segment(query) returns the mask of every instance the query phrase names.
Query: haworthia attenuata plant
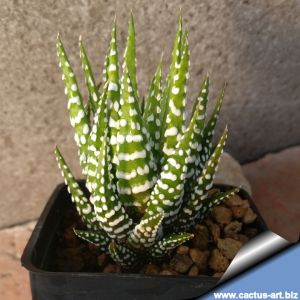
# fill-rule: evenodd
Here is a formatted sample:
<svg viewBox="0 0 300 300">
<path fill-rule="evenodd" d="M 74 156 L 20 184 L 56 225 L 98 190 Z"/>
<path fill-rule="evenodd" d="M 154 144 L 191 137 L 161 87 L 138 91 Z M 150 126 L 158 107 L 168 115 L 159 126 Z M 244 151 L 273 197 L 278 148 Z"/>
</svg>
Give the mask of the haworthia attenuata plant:
<svg viewBox="0 0 300 300">
<path fill-rule="evenodd" d="M 90 195 L 89 200 L 83 193 L 58 149 L 55 152 L 60 169 L 79 213 L 85 225 L 73 230 L 79 238 L 96 245 L 104 252 L 108 253 L 115 262 L 125 268 L 135 267 L 140 261 L 161 259 L 175 248 L 193 237 L 189 232 L 195 224 L 201 222 L 211 209 L 238 191 L 234 189 L 209 196 L 209 190 L 212 186 L 214 177 L 227 136 L 226 128 L 215 150 L 212 141 L 224 94 L 223 89 L 211 117 L 206 121 L 209 82 L 208 75 L 202 84 L 193 108 L 191 120 L 186 123 L 185 116 L 186 88 L 188 78 L 189 58 L 188 34 L 183 29 L 181 16 L 179 17 L 177 31 L 172 53 L 170 69 L 163 87 L 161 60 L 150 83 L 148 95 L 141 105 L 139 101 L 136 61 L 136 46 L 134 20 L 131 14 L 123 63 L 122 76 L 120 80 L 117 41 L 116 21 L 114 21 L 109 45 L 105 58 L 102 84 L 97 85 L 82 39 L 79 42 L 81 62 L 88 92 L 88 100 L 83 102 L 76 79 L 59 36 L 57 46 L 59 61 L 66 87 L 66 92 L 71 123 L 75 130 L 75 138 L 80 154 L 80 162 Z"/>
</svg>

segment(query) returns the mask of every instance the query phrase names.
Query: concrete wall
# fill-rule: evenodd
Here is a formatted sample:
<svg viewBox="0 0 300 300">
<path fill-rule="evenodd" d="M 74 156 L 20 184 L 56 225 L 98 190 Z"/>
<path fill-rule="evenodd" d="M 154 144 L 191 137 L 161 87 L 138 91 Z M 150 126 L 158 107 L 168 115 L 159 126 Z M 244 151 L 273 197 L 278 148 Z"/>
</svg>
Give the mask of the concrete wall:
<svg viewBox="0 0 300 300">
<path fill-rule="evenodd" d="M 55 44 L 57 31 L 60 31 L 76 73 L 81 74 L 77 45 L 78 35 L 82 35 L 96 74 L 100 79 L 102 63 L 114 14 L 118 17 L 120 49 L 123 53 L 129 10 L 133 10 L 136 20 L 140 93 L 143 94 L 163 50 L 166 58 L 164 69 L 168 70 L 169 54 L 173 41 L 178 11 L 181 5 L 185 23 L 188 28 L 191 51 L 191 72 L 189 88 L 189 95 L 193 98 L 204 75 L 209 72 L 211 76 L 212 88 L 211 99 L 213 103 L 224 81 L 229 83 L 219 128 L 222 129 L 226 122 L 229 126 L 230 134 L 227 150 L 241 161 L 248 161 L 266 153 L 300 142 L 300 76 L 300 1 L 286 0 L 223 1 L 219 0 L 185 1 L 180 0 L 170 1 L 104 1 L 73 0 L 57 1 L 2 0 L 0 12 L 0 78 L 1 120 L 0 131 L 1 163 L 0 178 L 1 191 L 0 210 L 0 227 L 32 219 L 38 215 L 53 187 L 62 180 L 53 155 L 54 145 L 58 144 L 77 174 L 79 170 L 72 132 L 68 121 L 66 103 L 61 76 L 57 63 Z"/>
</svg>

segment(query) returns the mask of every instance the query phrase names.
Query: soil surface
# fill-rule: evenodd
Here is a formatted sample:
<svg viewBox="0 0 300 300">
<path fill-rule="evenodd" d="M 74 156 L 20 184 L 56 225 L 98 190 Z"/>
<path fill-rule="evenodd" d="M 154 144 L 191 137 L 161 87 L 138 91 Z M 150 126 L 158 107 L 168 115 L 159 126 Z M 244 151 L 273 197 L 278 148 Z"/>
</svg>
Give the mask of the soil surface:
<svg viewBox="0 0 300 300">
<path fill-rule="evenodd" d="M 194 238 L 188 242 L 180 246 L 168 257 L 165 260 L 158 263 L 148 263 L 133 272 L 151 275 L 180 275 L 195 276 L 204 275 L 217 277 L 221 277 L 240 248 L 250 239 L 259 233 L 257 222 L 257 216 L 250 206 L 249 202 L 240 196 L 236 195 L 230 198 L 221 205 L 215 207 L 203 222 L 195 226 L 193 230 Z M 58 271 L 92 272 L 116 273 L 120 272 L 133 273 L 118 266 L 111 260 L 107 254 L 101 252 L 97 247 L 82 240 L 75 236 L 72 228 L 84 228 L 76 211 L 75 208 L 67 211 L 63 222 L 57 236 L 57 241 L 52 252 L 53 257 L 50 269 Z"/>
</svg>

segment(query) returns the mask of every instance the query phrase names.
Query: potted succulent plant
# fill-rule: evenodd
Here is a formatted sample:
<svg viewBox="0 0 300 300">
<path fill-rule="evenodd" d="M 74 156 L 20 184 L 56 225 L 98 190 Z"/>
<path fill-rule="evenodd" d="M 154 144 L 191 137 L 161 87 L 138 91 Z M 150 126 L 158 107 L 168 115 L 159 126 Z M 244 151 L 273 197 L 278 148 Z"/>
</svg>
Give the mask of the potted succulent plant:
<svg viewBox="0 0 300 300">
<path fill-rule="evenodd" d="M 204 79 L 194 105 L 190 121 L 186 122 L 185 104 L 189 62 L 188 32 L 182 28 L 182 17 L 179 18 L 170 69 L 164 85 L 162 81 L 162 60 L 159 64 L 150 85 L 145 102 L 141 104 L 137 86 L 136 67 L 135 32 L 133 19 L 131 15 L 121 77 L 119 71 L 116 25 L 114 21 L 109 48 L 105 59 L 102 85 L 97 85 L 81 37 L 79 43 L 81 60 L 89 96 L 88 103 L 84 104 L 74 73 L 60 37 L 57 40 L 57 54 L 65 83 L 70 121 L 75 131 L 75 141 L 78 146 L 80 164 L 86 181 L 77 182 L 59 149 L 55 148 L 55 155 L 73 203 L 71 204 L 64 185 L 60 185 L 53 194 L 21 259 L 30 272 L 33 297 L 37 299 L 105 299 L 116 298 L 145 299 L 155 297 L 166 299 L 181 299 L 195 296 L 213 287 L 217 282 L 218 278 L 207 276 L 189 277 L 176 274 L 200 275 L 201 261 L 207 260 L 207 253 L 201 258 L 196 248 L 188 255 L 189 247 L 180 245 L 193 242 L 198 226 L 208 215 L 215 206 L 225 201 L 237 202 L 241 210 L 252 210 L 236 194 L 248 197 L 236 188 L 221 187 L 212 191 L 214 178 L 227 136 L 226 127 L 216 147 L 211 144 L 224 95 L 223 89 L 211 116 L 207 120 L 206 109 L 208 100 L 209 82 L 208 76 Z M 100 267 L 103 272 L 65 272 L 50 267 L 57 244 L 57 234 L 66 220 L 68 211 L 72 211 L 75 207 L 81 219 L 72 224 L 72 238 L 100 256 L 109 261 L 116 273 L 106 272 Z M 170 257 L 176 253 L 185 255 L 189 260 L 182 271 L 168 268 L 175 264 L 178 256 L 170 262 Z M 262 230 L 266 227 L 261 219 L 257 220 L 255 215 L 252 222 L 256 220 L 258 230 Z M 168 265 L 161 273 L 160 265 Z M 151 265 L 152 272 L 144 272 Z M 196 267 L 191 272 L 193 261 Z"/>
</svg>

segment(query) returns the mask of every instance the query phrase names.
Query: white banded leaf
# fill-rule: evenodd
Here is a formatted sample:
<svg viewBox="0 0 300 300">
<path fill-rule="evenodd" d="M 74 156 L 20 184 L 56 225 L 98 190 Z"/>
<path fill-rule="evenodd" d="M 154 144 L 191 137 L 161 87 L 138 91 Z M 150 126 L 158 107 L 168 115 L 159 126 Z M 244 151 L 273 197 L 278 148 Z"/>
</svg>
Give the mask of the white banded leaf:
<svg viewBox="0 0 300 300">
<path fill-rule="evenodd" d="M 158 66 L 150 85 L 148 95 L 145 104 L 145 108 L 143 116 L 144 121 L 147 126 L 150 137 L 153 143 L 152 152 L 157 163 L 159 163 L 160 157 L 160 143 L 161 135 L 160 137 L 161 130 L 160 113 L 161 111 L 160 104 L 162 96 L 162 88 L 161 84 L 162 74 L 162 59 Z"/>
<path fill-rule="evenodd" d="M 127 205 L 134 205 L 143 211 L 143 207 L 150 194 L 150 191 L 155 182 L 154 172 L 155 168 L 154 158 L 151 149 L 151 143 L 149 134 L 144 124 L 139 105 L 134 93 L 130 77 L 125 63 L 124 67 L 121 87 L 121 91 L 119 129 L 117 137 L 117 144 L 118 162 L 116 176 L 118 179 L 118 191 Z"/>
<path fill-rule="evenodd" d="M 85 173 L 86 156 L 87 144 L 87 140 L 90 132 L 89 121 L 87 115 L 78 86 L 77 81 L 61 40 L 58 34 L 57 43 L 57 50 L 59 61 L 59 65 L 63 73 L 62 77 L 66 85 L 65 92 L 68 99 L 68 107 L 70 119 L 70 123 L 75 130 L 75 142 L 79 148 L 80 160 L 80 164 L 82 168 L 84 175 Z"/>
<path fill-rule="evenodd" d="M 91 130 L 88 141 L 87 156 L 87 166 L 86 164 L 87 176 L 86 185 L 88 189 L 91 193 L 97 188 L 98 184 L 96 177 L 97 172 L 98 168 L 98 163 L 100 151 L 100 148 L 104 138 L 105 129 L 107 128 L 107 102 L 108 82 L 104 86 L 103 91 L 100 97 L 100 102 L 98 106 L 95 114 L 93 120 L 92 130 Z"/>
<path fill-rule="evenodd" d="M 221 192 L 211 196 L 211 197 L 206 198 L 203 202 L 203 204 L 199 210 L 194 220 L 194 222 L 191 222 L 190 225 L 193 223 L 196 224 L 202 222 L 203 220 L 212 209 L 215 206 L 219 205 L 227 199 L 231 197 L 239 192 L 239 188 L 234 188 L 230 190 L 225 192 Z"/>
<path fill-rule="evenodd" d="M 189 61 L 189 51 L 187 37 L 187 31 L 183 35 L 182 56 L 179 64 L 175 64 L 175 75 L 170 79 L 171 81 L 169 97 L 168 110 L 166 117 L 165 124 L 165 129 L 163 133 L 163 146 L 164 160 L 171 155 L 180 139 L 185 129 L 185 110 L 186 98 L 187 84 Z"/>
<path fill-rule="evenodd" d="M 202 205 L 203 201 L 207 198 L 208 192 L 212 187 L 215 174 L 217 170 L 221 155 L 223 151 L 227 137 L 227 127 L 226 127 L 222 136 L 221 137 L 219 142 L 201 174 L 196 185 L 187 201 L 184 204 L 180 212 L 176 221 L 179 226 L 175 226 L 180 229 L 183 226 L 190 223 L 196 216 L 198 212 Z"/>
<path fill-rule="evenodd" d="M 130 249 L 123 245 L 117 244 L 115 241 L 111 241 L 108 248 L 110 256 L 116 263 L 120 265 L 124 268 L 130 268 L 134 267 L 138 262 L 139 260 L 138 254 Z"/>
<path fill-rule="evenodd" d="M 158 242 L 150 249 L 149 256 L 154 259 L 162 258 L 163 257 L 170 253 L 170 251 L 171 251 L 180 245 L 193 238 L 194 236 L 193 234 L 187 233 L 179 233 L 177 234 L 172 234 L 164 238 Z"/>
<path fill-rule="evenodd" d="M 161 139 L 163 145 L 164 140 L 164 136 L 166 116 L 168 112 L 168 108 L 170 96 L 170 92 L 171 84 L 177 71 L 176 65 L 177 66 L 178 66 L 180 62 L 181 58 L 182 44 L 182 16 L 180 15 L 178 19 L 178 23 L 172 52 L 171 59 L 171 63 L 169 72 L 167 76 L 165 87 L 163 91 L 163 95 L 161 103 L 161 107 L 160 120 L 162 125 L 161 128 Z"/>
<path fill-rule="evenodd" d="M 137 74 L 136 73 L 137 64 L 136 53 L 136 38 L 134 20 L 132 12 L 129 20 L 128 29 L 128 30 L 126 47 L 124 53 L 124 64 L 126 64 L 130 78 L 131 78 L 133 89 L 138 100 Z"/>
<path fill-rule="evenodd" d="M 127 241 L 132 247 L 139 249 L 147 248 L 151 246 L 155 243 L 164 215 L 163 213 L 158 213 L 156 214 L 147 218 L 143 219 L 142 219 L 140 223 L 136 225 L 130 234 Z"/>
<path fill-rule="evenodd" d="M 106 76 L 108 84 L 108 105 L 109 109 L 108 113 L 109 119 L 109 130 L 110 142 L 112 150 L 113 156 L 113 163 L 117 164 L 117 142 L 118 126 L 119 118 L 120 96 L 119 71 L 118 53 L 117 40 L 117 34 L 116 21 L 114 21 L 112 30 L 110 43 L 109 50 L 107 55 Z"/>
<path fill-rule="evenodd" d="M 83 44 L 81 36 L 79 38 L 79 43 L 80 55 L 82 63 L 82 67 L 84 74 L 85 80 L 89 95 L 89 102 L 92 110 L 95 115 L 98 106 L 99 100 L 99 94 L 98 89 L 96 85 L 91 65 L 90 64 L 86 51 Z"/>
<path fill-rule="evenodd" d="M 110 239 L 103 230 L 99 230 L 96 232 L 92 231 L 80 230 L 73 228 L 74 232 L 79 238 L 95 245 L 99 247 L 101 251 L 105 252 L 108 250 L 108 246 L 110 242 Z"/>
<path fill-rule="evenodd" d="M 98 185 L 93 194 L 93 202 L 97 220 L 100 222 L 101 226 L 106 232 L 109 237 L 120 240 L 126 238 L 131 228 L 133 223 L 131 219 L 127 214 L 119 198 L 113 178 L 113 174 L 111 173 L 112 167 L 111 157 L 109 153 L 109 147 L 106 135 L 101 145 L 98 166 L 97 179 Z"/>
<path fill-rule="evenodd" d="M 196 130 L 195 134 L 194 139 L 190 144 L 191 152 L 188 164 L 187 165 L 187 170 L 186 178 L 187 178 L 185 186 L 185 198 L 188 197 L 191 190 L 194 187 L 203 167 L 200 167 L 200 153 L 202 149 L 202 143 L 201 143 L 206 114 L 207 103 L 208 101 L 209 81 L 209 77 L 207 76 L 201 85 L 200 91 L 196 100 L 192 115 L 193 117 L 197 111 L 196 124 Z"/>
<path fill-rule="evenodd" d="M 66 162 L 58 148 L 59 147 L 55 147 L 55 154 L 56 158 L 59 167 L 65 180 L 65 184 L 68 186 L 68 190 L 71 195 L 71 199 L 75 204 L 77 210 L 83 221 L 87 226 L 88 228 L 92 228 L 97 229 L 99 228 L 95 213 L 93 209 L 92 205 L 89 201 L 85 196 L 83 192 L 79 186 Z"/>
<path fill-rule="evenodd" d="M 200 153 L 200 168 L 202 169 L 210 156 L 212 152 L 212 140 L 214 135 L 215 129 L 216 124 L 219 117 L 220 110 L 222 105 L 225 92 L 226 85 L 225 85 L 220 95 L 216 104 L 213 112 L 208 122 L 203 131 L 202 142 L 202 149 Z"/>
</svg>

